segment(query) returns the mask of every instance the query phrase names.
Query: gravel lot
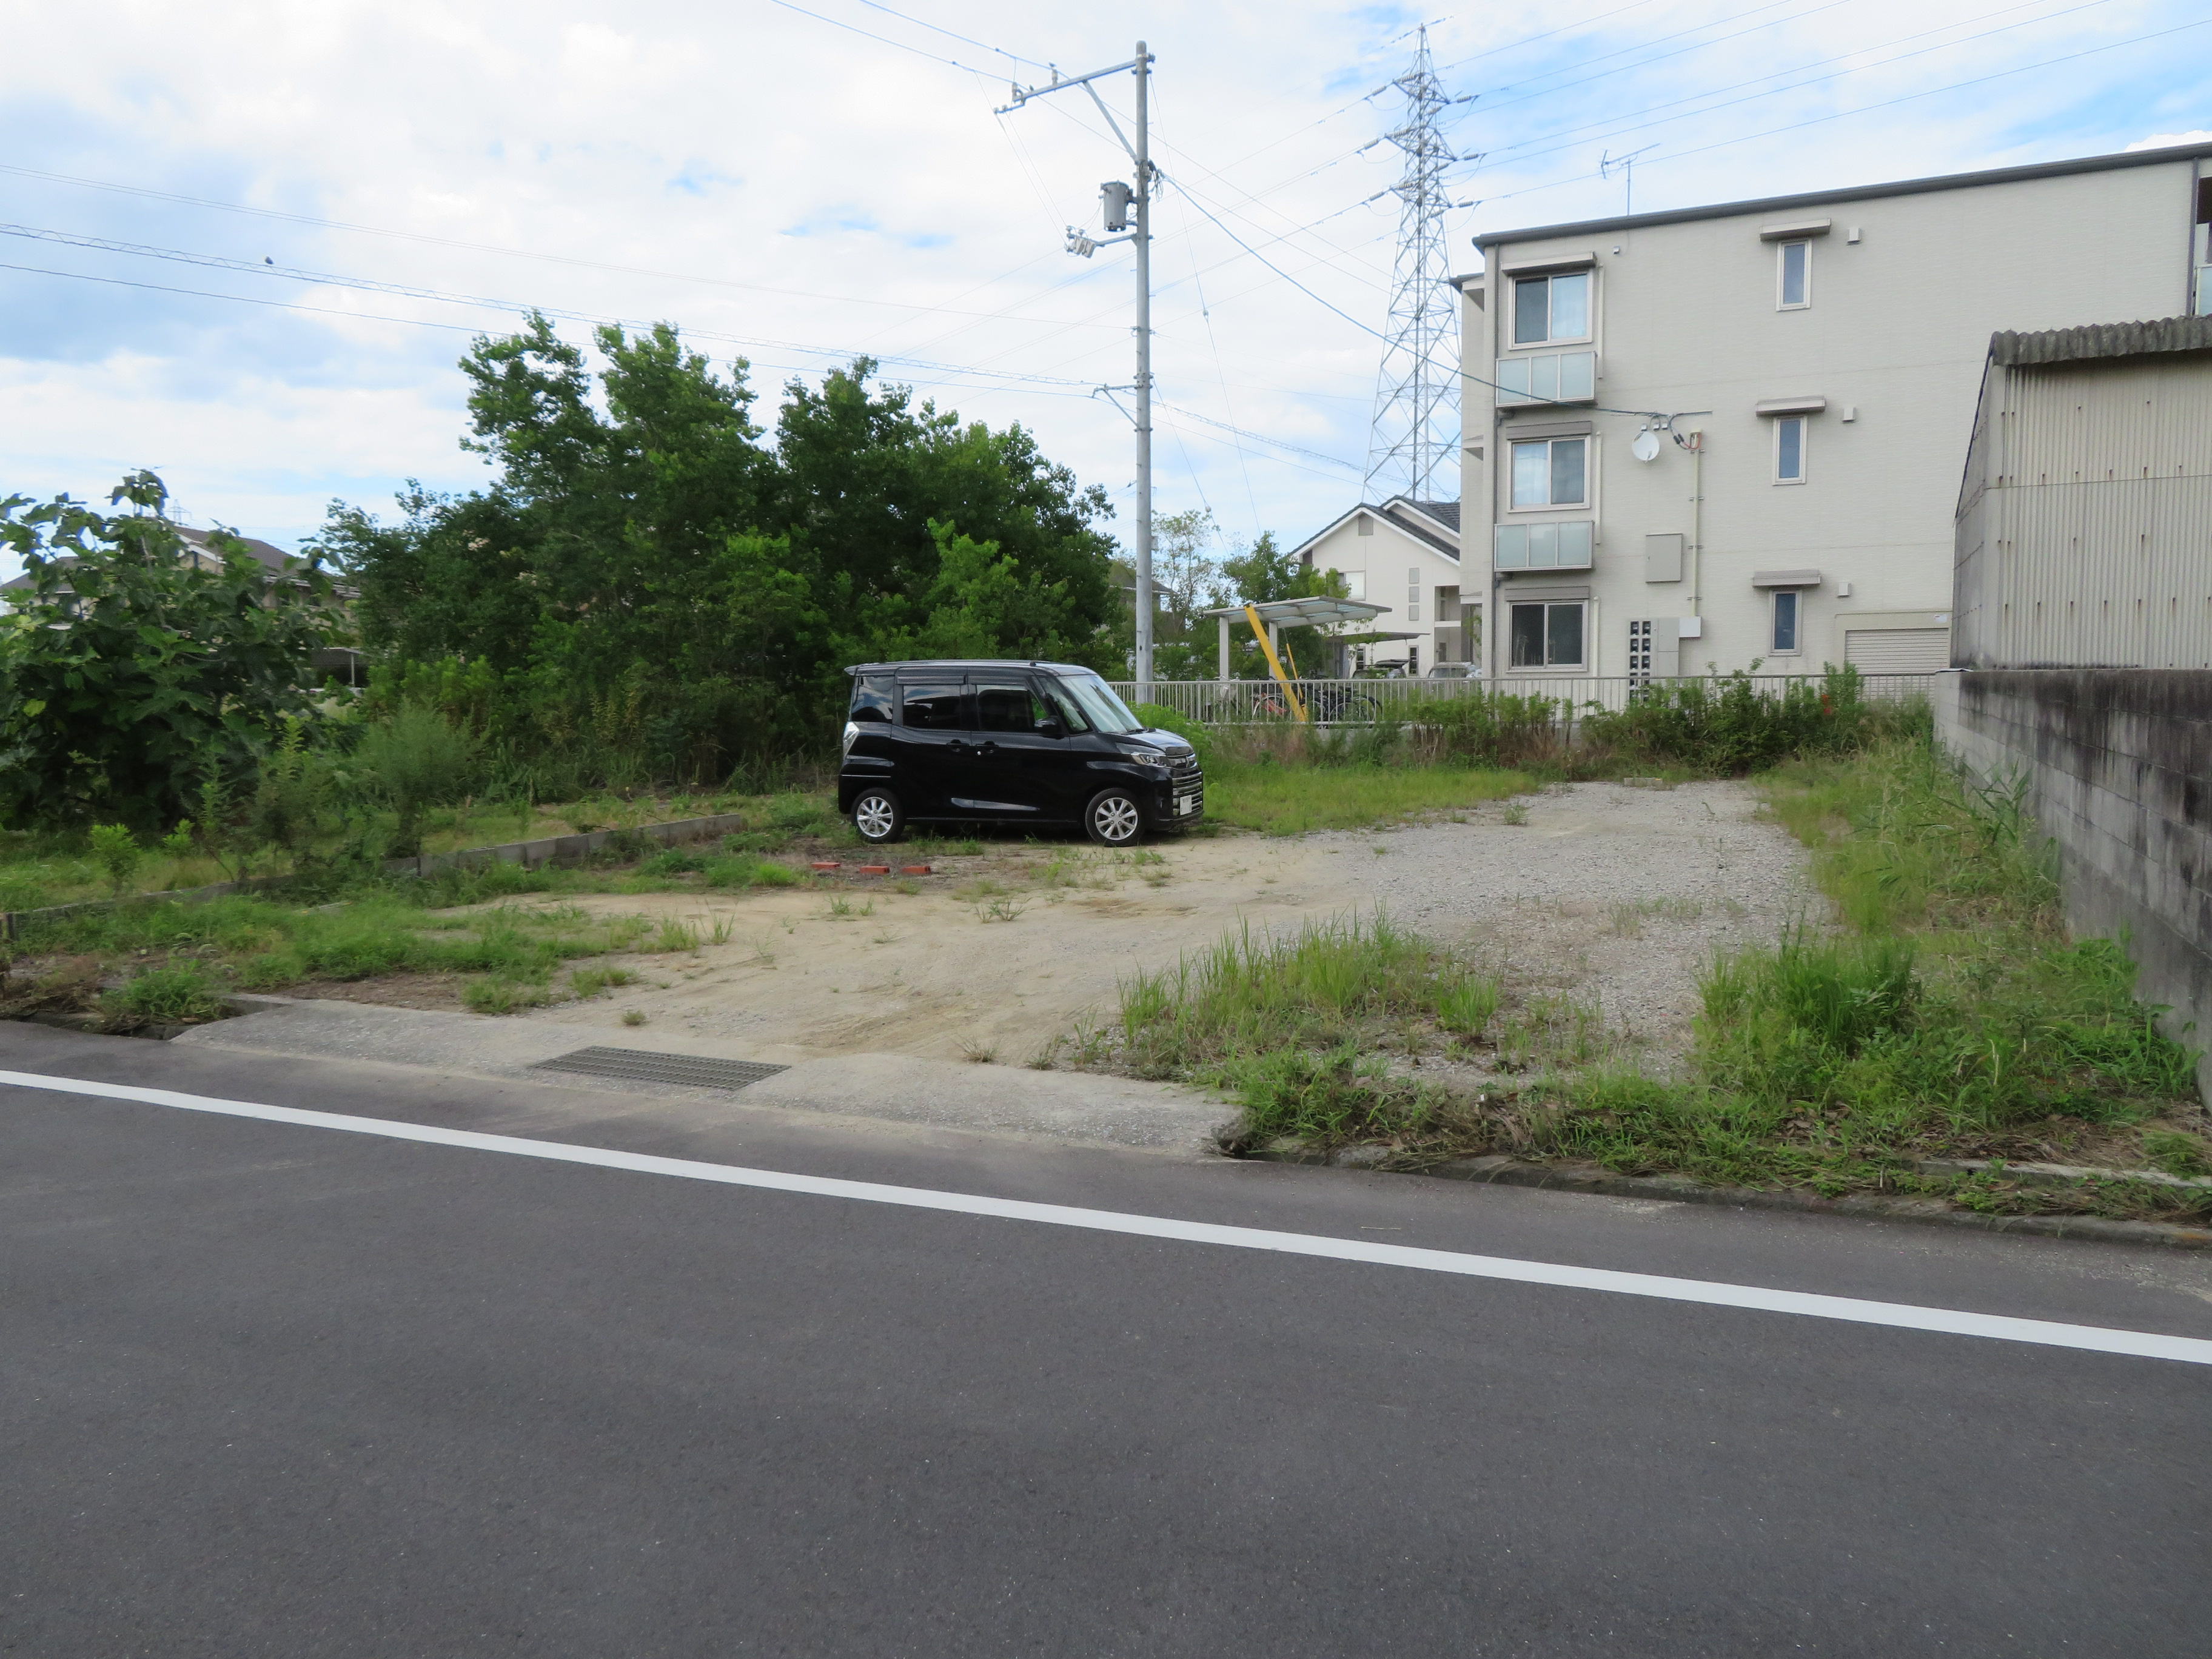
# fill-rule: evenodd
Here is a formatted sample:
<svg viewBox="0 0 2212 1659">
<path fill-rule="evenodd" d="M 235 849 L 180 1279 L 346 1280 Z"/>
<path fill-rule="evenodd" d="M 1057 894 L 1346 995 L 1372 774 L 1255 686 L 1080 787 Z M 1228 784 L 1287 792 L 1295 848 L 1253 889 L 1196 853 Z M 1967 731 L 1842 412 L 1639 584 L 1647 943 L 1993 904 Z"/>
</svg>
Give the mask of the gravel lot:
<svg viewBox="0 0 2212 1659">
<path fill-rule="evenodd" d="M 1020 1062 L 1085 1018 L 1110 1018 L 1123 975 L 1167 965 L 1243 925 L 1269 931 L 1380 908 L 1401 924 L 1467 947 L 1528 992 L 1553 991 L 1597 1003 L 1610 1026 L 1663 1054 L 1686 1042 L 1699 965 L 1716 950 L 1770 938 L 1812 902 L 1802 851 L 1783 830 L 1759 819 L 1753 794 L 1724 781 L 1647 790 L 1612 784 L 1569 785 L 1516 803 L 1492 804 L 1421 826 L 1277 839 L 1243 834 L 1158 844 L 1161 863 L 1117 861 L 1078 844 L 994 843 L 979 856 L 944 859 L 912 894 L 860 877 L 835 890 L 589 896 L 587 909 L 683 916 L 704 932 L 720 923 L 728 942 L 690 952 L 620 961 L 645 971 L 644 981 L 583 1003 L 559 1004 L 520 1018 L 596 1025 L 633 1012 L 649 1027 L 702 1038 L 773 1046 L 786 1057 L 885 1053 Z"/>
<path fill-rule="evenodd" d="M 1679 1048 L 1697 1006 L 1697 971 L 1717 951 L 1771 939 L 1790 921 L 1821 903 L 1807 878 L 1808 855 L 1791 836 L 1760 816 L 1755 793 L 1738 782 L 1708 782 L 1654 789 L 1599 783 L 1560 787 L 1525 802 L 1526 824 L 1506 823 L 1504 805 L 1481 808 L 1467 825 L 1441 824 L 1352 839 L 1390 848 L 1364 872 L 1376 902 L 1407 927 L 1469 946 L 1518 984 L 1553 989 L 1598 1003 L 1612 1028 L 1666 1049 Z"/>
</svg>

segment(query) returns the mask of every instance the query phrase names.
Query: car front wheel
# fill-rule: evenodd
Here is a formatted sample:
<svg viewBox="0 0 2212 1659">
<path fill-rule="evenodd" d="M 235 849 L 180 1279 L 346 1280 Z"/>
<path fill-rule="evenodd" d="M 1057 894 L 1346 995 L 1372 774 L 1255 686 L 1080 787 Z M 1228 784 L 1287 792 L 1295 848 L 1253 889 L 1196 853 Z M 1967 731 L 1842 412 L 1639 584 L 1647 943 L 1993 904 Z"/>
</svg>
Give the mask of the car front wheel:
<svg viewBox="0 0 2212 1659">
<path fill-rule="evenodd" d="M 863 791 L 854 800 L 851 816 L 857 832 L 864 842 L 878 845 L 899 841 L 904 833 L 903 813 L 896 796 L 886 789 L 871 788 Z"/>
<path fill-rule="evenodd" d="M 1139 839 L 1143 827 L 1141 809 L 1136 797 L 1126 789 L 1117 787 L 1106 789 L 1093 798 L 1085 813 L 1085 826 L 1092 842 L 1111 847 L 1127 846 Z"/>
</svg>

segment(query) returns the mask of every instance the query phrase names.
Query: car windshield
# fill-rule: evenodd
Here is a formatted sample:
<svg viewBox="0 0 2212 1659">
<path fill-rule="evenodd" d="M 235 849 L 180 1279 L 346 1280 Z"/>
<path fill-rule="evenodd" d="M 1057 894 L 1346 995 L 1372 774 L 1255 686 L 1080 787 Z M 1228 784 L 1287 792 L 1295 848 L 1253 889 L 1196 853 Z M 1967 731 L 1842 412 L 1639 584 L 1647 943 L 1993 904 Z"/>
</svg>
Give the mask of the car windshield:
<svg viewBox="0 0 2212 1659">
<path fill-rule="evenodd" d="M 1072 718 L 1071 726 L 1078 729 L 1085 726 L 1109 736 L 1143 730 L 1141 723 L 1103 680 L 1093 674 L 1054 676 L 1054 681 Z"/>
</svg>

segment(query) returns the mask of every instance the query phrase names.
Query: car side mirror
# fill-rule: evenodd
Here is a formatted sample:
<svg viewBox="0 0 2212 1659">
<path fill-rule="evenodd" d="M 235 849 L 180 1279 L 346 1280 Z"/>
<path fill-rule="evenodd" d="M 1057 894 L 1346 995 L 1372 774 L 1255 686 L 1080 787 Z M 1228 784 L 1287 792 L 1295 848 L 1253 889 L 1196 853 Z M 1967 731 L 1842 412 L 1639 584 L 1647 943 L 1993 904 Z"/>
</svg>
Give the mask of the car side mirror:
<svg viewBox="0 0 2212 1659">
<path fill-rule="evenodd" d="M 1048 716 L 1036 720 L 1034 723 L 1034 728 L 1038 734 L 1054 738 L 1065 738 L 1066 732 L 1062 721 L 1055 717 Z"/>
</svg>

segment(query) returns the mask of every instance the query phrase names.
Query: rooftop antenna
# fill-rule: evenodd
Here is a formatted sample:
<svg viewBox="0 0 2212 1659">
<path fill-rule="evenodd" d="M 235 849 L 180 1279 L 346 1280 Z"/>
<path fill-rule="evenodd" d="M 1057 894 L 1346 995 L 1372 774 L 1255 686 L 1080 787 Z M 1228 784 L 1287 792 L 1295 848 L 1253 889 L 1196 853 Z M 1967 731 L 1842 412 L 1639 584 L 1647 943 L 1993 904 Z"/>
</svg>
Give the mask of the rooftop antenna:
<svg viewBox="0 0 2212 1659">
<path fill-rule="evenodd" d="M 1440 471 L 1449 479 L 1449 498 L 1457 498 L 1457 462 L 1459 376 L 1449 366 L 1459 299 L 1452 286 L 1443 215 L 1454 206 L 1443 174 L 1463 159 L 1448 143 L 1443 129 L 1452 106 L 1470 100 L 1444 95 L 1432 64 L 1425 23 L 1418 27 L 1413 69 L 1380 90 L 1396 90 L 1407 99 L 1403 118 L 1386 137 L 1406 157 L 1401 176 L 1391 191 L 1402 203 L 1384 352 L 1380 368 L 1364 490 L 1371 501 L 1401 494 L 1413 499 L 1436 499 Z"/>
<path fill-rule="evenodd" d="M 1600 165 L 1601 179 L 1608 179 L 1616 169 L 1623 174 L 1625 185 L 1624 216 L 1632 216 L 1632 170 L 1635 161 L 1643 155 L 1660 146 L 1656 142 L 1619 157 L 1613 157 L 1607 153 L 1602 153 Z"/>
</svg>

